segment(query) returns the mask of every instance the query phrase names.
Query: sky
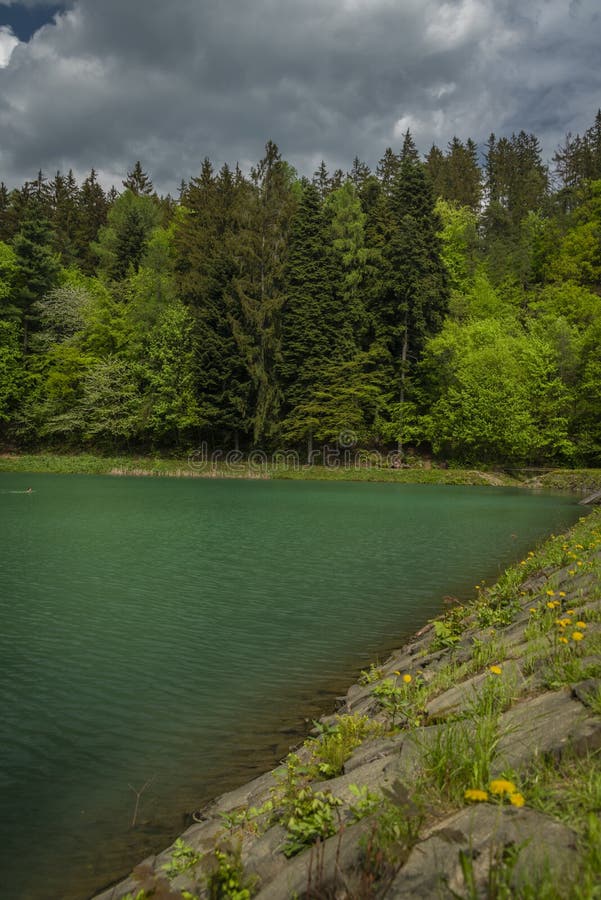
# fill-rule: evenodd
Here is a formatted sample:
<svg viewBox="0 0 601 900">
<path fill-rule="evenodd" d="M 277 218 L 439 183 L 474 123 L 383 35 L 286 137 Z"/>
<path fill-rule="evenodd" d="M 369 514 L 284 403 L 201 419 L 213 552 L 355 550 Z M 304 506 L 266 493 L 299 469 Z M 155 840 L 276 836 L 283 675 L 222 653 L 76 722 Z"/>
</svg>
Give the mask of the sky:
<svg viewBox="0 0 601 900">
<path fill-rule="evenodd" d="M 581 133 L 591 125 L 601 102 L 601 4 L 596 0 L 168 0 L 67 0 L 51 4 L 34 0 L 0 0 L 0 177 L 10 188 L 34 177 L 40 168 L 49 175 L 72 168 L 79 179 L 95 167 L 106 187 L 120 182 L 138 158 L 160 191 L 176 192 L 181 179 L 197 175 L 205 155 L 217 166 L 239 162 L 244 171 L 261 158 L 265 142 L 271 138 L 301 175 L 311 175 L 323 158 L 331 169 L 349 169 L 356 154 L 374 168 L 387 146 L 397 150 L 408 127 L 423 154 L 435 143 L 444 148 L 454 135 L 483 144 L 493 130 L 499 137 L 522 129 L 537 134 L 549 161 L 568 131 Z"/>
</svg>

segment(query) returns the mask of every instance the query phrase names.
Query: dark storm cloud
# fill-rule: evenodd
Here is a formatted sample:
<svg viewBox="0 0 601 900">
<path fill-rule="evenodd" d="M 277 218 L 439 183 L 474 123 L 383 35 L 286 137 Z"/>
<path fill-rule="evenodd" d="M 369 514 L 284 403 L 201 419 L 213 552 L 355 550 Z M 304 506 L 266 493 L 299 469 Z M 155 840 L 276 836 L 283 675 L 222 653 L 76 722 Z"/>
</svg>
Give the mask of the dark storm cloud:
<svg viewBox="0 0 601 900">
<path fill-rule="evenodd" d="M 398 146 L 408 126 L 425 152 L 433 141 L 443 145 L 455 134 L 484 141 L 490 131 L 535 130 L 550 157 L 566 131 L 587 128 L 601 102 L 601 70 L 598 64 L 600 23 L 595 0 L 532 0 L 526 6 L 514 0 L 285 0 L 175 0 L 157 5 L 143 0 L 75 0 L 52 23 L 15 48 L 0 75 L 0 178 L 14 184 L 38 171 L 72 167 L 81 174 L 94 165 L 107 181 L 119 183 L 125 170 L 139 157 L 161 187 L 174 189 L 180 178 L 197 173 L 202 156 L 247 166 L 259 158 L 264 142 L 271 137 L 300 172 L 310 174 L 323 156 L 332 167 L 349 167 L 355 153 L 374 165 L 387 145 Z"/>
</svg>

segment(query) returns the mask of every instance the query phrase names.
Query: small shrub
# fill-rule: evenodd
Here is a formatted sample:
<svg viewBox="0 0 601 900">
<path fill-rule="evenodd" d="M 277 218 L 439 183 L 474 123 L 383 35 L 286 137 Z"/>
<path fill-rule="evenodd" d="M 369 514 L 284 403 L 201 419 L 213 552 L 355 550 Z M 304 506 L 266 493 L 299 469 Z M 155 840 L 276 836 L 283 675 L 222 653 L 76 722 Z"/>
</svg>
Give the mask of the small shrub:
<svg viewBox="0 0 601 900">
<path fill-rule="evenodd" d="M 284 855 L 289 858 L 297 854 L 319 839 L 325 839 L 335 833 L 336 829 L 334 818 L 334 810 L 342 804 L 341 800 L 331 794 L 323 792 L 315 792 L 308 788 L 304 788 L 298 792 L 294 801 L 287 810 L 287 817 L 285 821 L 285 826 L 288 833 L 288 838 L 283 849 Z"/>
<path fill-rule="evenodd" d="M 257 879 L 245 876 L 242 865 L 240 848 L 234 849 L 216 849 L 213 854 L 214 860 L 213 866 L 206 874 L 206 884 L 209 900 L 249 900 L 257 885 Z"/>
</svg>

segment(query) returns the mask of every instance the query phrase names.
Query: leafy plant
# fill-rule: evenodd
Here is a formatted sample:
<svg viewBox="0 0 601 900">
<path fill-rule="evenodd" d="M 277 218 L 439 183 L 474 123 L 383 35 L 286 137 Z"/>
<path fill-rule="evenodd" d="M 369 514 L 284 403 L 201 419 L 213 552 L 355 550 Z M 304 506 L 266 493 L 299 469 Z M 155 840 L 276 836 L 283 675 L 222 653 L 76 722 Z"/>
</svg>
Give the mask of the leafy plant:
<svg viewBox="0 0 601 900">
<path fill-rule="evenodd" d="M 368 737 L 374 737 L 382 734 L 383 730 L 382 726 L 371 721 L 367 716 L 353 715 L 346 715 L 337 717 L 336 723 L 328 728 L 318 739 L 311 739 L 305 742 L 305 747 L 310 750 L 312 759 L 308 767 L 309 773 L 324 778 L 333 778 L 341 773 L 345 762 L 354 750 Z"/>
<path fill-rule="evenodd" d="M 185 872 L 197 866 L 202 859 L 202 855 L 195 851 L 179 837 L 174 844 L 170 862 L 163 865 L 162 868 L 168 877 L 172 879 Z"/>
<path fill-rule="evenodd" d="M 357 801 L 350 805 L 349 809 L 354 821 L 358 821 L 374 813 L 381 807 L 383 800 L 383 795 L 377 792 L 371 792 L 367 786 L 359 786 L 355 784 L 350 784 L 349 789 Z"/>
<path fill-rule="evenodd" d="M 319 839 L 324 839 L 335 833 L 336 829 L 334 818 L 334 810 L 342 804 L 341 800 L 329 793 L 313 791 L 309 788 L 304 788 L 298 792 L 294 801 L 287 810 L 288 814 L 285 823 L 288 837 L 283 849 L 284 855 L 289 858 L 295 855 Z"/>
<path fill-rule="evenodd" d="M 206 884 L 209 900 L 250 900 L 257 886 L 257 878 L 245 876 L 241 859 L 240 847 L 235 849 L 216 849 L 212 855 L 214 859 L 214 865 L 206 875 Z"/>
<path fill-rule="evenodd" d="M 358 680 L 359 684 L 364 685 L 368 685 L 374 683 L 382 678 L 383 673 L 381 667 L 375 665 L 372 662 L 368 670 L 361 670 L 360 676 Z"/>
<path fill-rule="evenodd" d="M 422 719 L 424 702 L 427 691 L 423 687 L 422 682 L 399 683 L 395 680 L 387 679 L 373 689 L 373 694 L 389 717 L 391 728 L 394 728 L 397 721 L 402 725 L 419 725 Z"/>
</svg>

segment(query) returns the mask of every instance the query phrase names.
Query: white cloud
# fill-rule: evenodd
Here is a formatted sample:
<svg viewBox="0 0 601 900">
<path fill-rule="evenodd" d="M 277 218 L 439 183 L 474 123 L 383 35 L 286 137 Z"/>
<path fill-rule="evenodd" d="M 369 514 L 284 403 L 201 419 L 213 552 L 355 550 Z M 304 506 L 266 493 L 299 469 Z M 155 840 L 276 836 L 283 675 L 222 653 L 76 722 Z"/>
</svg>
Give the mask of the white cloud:
<svg viewBox="0 0 601 900">
<path fill-rule="evenodd" d="M 14 49 L 19 44 L 19 40 L 8 26 L 0 26 L 0 68 L 4 68 L 8 65 Z"/>
</svg>

